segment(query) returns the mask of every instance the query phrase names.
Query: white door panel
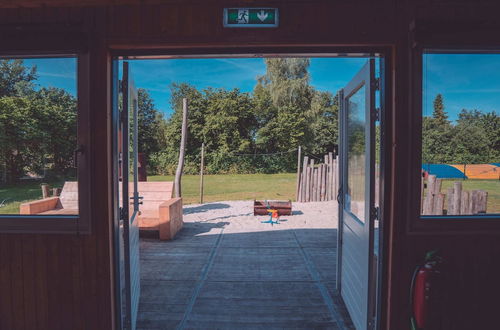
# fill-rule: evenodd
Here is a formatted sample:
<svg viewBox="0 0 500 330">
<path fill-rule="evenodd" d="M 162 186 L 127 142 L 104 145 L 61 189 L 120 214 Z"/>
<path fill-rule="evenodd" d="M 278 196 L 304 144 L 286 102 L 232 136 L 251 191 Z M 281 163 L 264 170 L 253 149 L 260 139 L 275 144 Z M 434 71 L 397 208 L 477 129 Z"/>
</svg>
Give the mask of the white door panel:
<svg viewBox="0 0 500 330">
<path fill-rule="evenodd" d="M 339 201 L 340 234 L 339 247 L 340 253 L 339 286 L 342 296 L 356 329 L 363 330 L 369 327 L 369 306 L 371 275 L 371 264 L 373 256 L 371 247 L 373 240 L 373 226 L 372 211 L 374 187 L 373 181 L 374 173 L 374 134 L 373 115 L 375 99 L 373 86 L 374 78 L 374 60 L 370 59 L 366 64 L 340 93 L 341 100 L 340 119 L 341 126 L 340 173 L 340 185 L 341 189 Z"/>
</svg>

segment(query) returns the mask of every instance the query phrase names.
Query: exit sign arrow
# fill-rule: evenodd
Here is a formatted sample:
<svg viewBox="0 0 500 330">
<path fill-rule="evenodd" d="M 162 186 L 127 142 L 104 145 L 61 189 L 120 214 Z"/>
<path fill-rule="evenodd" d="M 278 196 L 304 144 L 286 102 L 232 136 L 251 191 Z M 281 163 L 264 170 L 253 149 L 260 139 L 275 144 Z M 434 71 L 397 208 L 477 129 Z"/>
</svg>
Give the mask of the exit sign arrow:
<svg viewBox="0 0 500 330">
<path fill-rule="evenodd" d="M 223 18 L 224 27 L 233 28 L 259 28 L 278 27 L 278 8 L 224 8 Z"/>
<path fill-rule="evenodd" d="M 260 10 L 262 11 L 258 13 L 257 16 L 262 22 L 264 22 L 268 16 L 268 12 L 267 14 L 264 10 Z"/>
</svg>

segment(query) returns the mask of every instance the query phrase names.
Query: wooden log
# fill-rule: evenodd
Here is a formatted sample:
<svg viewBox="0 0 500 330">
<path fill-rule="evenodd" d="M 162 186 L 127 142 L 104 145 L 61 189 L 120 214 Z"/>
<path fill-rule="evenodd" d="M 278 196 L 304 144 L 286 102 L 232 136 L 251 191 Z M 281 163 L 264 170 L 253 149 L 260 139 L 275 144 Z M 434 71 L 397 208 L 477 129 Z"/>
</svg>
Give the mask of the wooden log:
<svg viewBox="0 0 500 330">
<path fill-rule="evenodd" d="M 433 214 L 434 196 L 430 191 L 427 191 L 423 206 L 423 215 L 431 215 Z"/>
<path fill-rule="evenodd" d="M 301 201 L 304 202 L 306 201 L 306 193 L 307 181 L 306 183 L 307 175 L 307 167 L 309 159 L 308 156 L 305 156 L 303 162 L 302 171 L 303 179 L 302 177 L 301 188 Z"/>
<path fill-rule="evenodd" d="M 204 186 L 204 147 L 204 143 L 202 143 L 201 152 L 200 174 L 200 204 L 203 204 Z"/>
<path fill-rule="evenodd" d="M 320 190 L 320 201 L 325 201 L 325 197 L 326 175 L 326 164 L 321 164 L 320 170 L 321 170 Z"/>
<path fill-rule="evenodd" d="M 188 112 L 188 102 L 186 98 L 183 98 L 183 115 L 182 120 L 181 139 L 180 146 L 179 159 L 174 182 L 174 187 L 175 197 L 182 197 L 181 181 L 184 164 L 185 148 L 187 142 Z"/>
<path fill-rule="evenodd" d="M 473 214 L 471 215 L 477 214 L 478 207 L 479 191 L 477 190 L 473 190 L 471 193 L 469 201 L 470 214 Z"/>
<path fill-rule="evenodd" d="M 52 191 L 52 195 L 53 197 L 57 197 L 60 196 L 62 188 L 53 188 Z"/>
<path fill-rule="evenodd" d="M 455 182 L 453 188 L 453 215 L 460 215 L 461 204 L 462 184 L 461 182 Z"/>
<path fill-rule="evenodd" d="M 440 193 L 441 193 L 442 184 L 442 180 L 443 179 L 437 178 L 435 182 L 434 188 L 433 191 L 434 195 L 436 195 Z"/>
<path fill-rule="evenodd" d="M 317 201 L 317 195 L 318 173 L 318 168 L 316 167 L 314 168 L 313 169 L 313 187 L 312 185 L 313 190 L 312 197 L 312 201 Z"/>
<path fill-rule="evenodd" d="M 324 201 L 327 201 L 328 199 L 328 176 L 329 178 L 328 174 L 329 164 L 324 164 L 324 192 L 323 190 L 324 197 Z"/>
<path fill-rule="evenodd" d="M 427 185 L 426 194 L 427 196 L 429 193 L 433 194 L 435 189 L 434 187 L 436 183 L 436 176 L 434 175 L 428 175 L 427 181 Z"/>
<path fill-rule="evenodd" d="M 320 201 L 320 192 L 321 186 L 320 188 L 321 180 L 321 165 L 318 165 L 317 169 L 316 186 L 316 201 Z"/>
<path fill-rule="evenodd" d="M 454 207 L 453 202 L 454 204 L 454 189 L 452 188 L 448 188 L 447 191 L 446 197 L 447 203 L 447 208 L 446 206 L 447 213 L 445 214 L 450 215 L 455 214 Z"/>
<path fill-rule="evenodd" d="M 420 203 L 420 211 L 422 215 L 423 213 L 423 206 L 425 197 L 424 193 L 425 189 L 425 179 L 424 175 L 422 175 L 421 180 L 421 186 Z"/>
<path fill-rule="evenodd" d="M 324 200 L 327 201 L 328 201 L 330 196 L 329 191 L 329 167 L 330 169 L 329 163 L 330 161 L 329 156 L 327 153 L 324 158 L 325 158 L 325 176 L 324 181 L 325 179 L 324 194 Z"/>
<path fill-rule="evenodd" d="M 479 196 L 478 200 L 477 213 L 483 213 L 483 214 L 487 213 L 487 198 L 488 194 L 487 192 L 483 190 L 479 190 L 478 196 Z"/>
<path fill-rule="evenodd" d="M 443 214 L 445 195 L 441 193 L 435 195 L 433 209 L 433 215 L 443 215 Z"/>
<path fill-rule="evenodd" d="M 310 159 L 309 169 L 308 174 L 308 188 L 307 186 L 308 192 L 308 199 L 307 201 L 309 202 L 313 200 L 313 175 L 314 163 L 315 163 L 314 159 Z"/>
<path fill-rule="evenodd" d="M 49 190 L 49 185 L 47 184 L 41 184 L 42 196 L 43 199 L 48 198 L 50 197 Z"/>
<path fill-rule="evenodd" d="M 469 201 L 469 192 L 467 191 L 462 191 L 461 200 L 460 214 L 462 215 L 466 215 L 470 214 Z"/>
<path fill-rule="evenodd" d="M 296 201 L 300 201 L 300 189 L 301 171 L 300 167 L 301 165 L 301 146 L 298 147 L 297 164 L 297 170 L 296 189 Z"/>
<path fill-rule="evenodd" d="M 329 179 L 328 189 L 329 193 L 329 200 L 333 200 L 334 199 L 333 184 L 333 160 L 334 162 L 331 151 L 328 155 L 329 157 L 329 167 L 328 165 L 329 173 L 328 177 Z"/>
</svg>

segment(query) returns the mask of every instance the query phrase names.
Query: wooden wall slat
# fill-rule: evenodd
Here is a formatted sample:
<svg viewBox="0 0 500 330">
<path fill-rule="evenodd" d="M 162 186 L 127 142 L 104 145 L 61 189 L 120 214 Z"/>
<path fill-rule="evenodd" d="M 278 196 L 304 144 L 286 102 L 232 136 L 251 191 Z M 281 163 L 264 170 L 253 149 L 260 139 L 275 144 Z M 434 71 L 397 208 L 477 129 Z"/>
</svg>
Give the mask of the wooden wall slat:
<svg viewBox="0 0 500 330">
<path fill-rule="evenodd" d="M 13 322 L 12 317 L 13 313 L 12 308 L 13 308 L 12 301 L 12 291 L 11 278 L 12 274 L 10 269 L 11 261 L 10 257 L 11 253 L 10 240 L 4 235 L 0 235 L 0 305 L 0 329 L 13 329 Z"/>
<path fill-rule="evenodd" d="M 37 316 L 36 314 L 36 319 L 39 329 L 49 329 L 48 316 L 49 311 L 48 310 L 49 303 L 48 302 L 48 288 L 47 284 L 48 280 L 47 265 L 47 250 L 46 237 L 42 236 L 32 236 L 32 238 L 35 242 L 35 247 L 34 266 L 36 270 L 35 284 L 36 306 Z"/>
<path fill-rule="evenodd" d="M 36 318 L 31 316 L 37 315 L 35 280 L 37 273 L 34 262 L 34 241 L 32 235 L 23 235 L 21 240 L 22 242 L 22 261 L 23 277 L 22 277 L 24 289 L 24 302 L 25 324 L 26 329 L 34 329 L 38 326 Z"/>
</svg>

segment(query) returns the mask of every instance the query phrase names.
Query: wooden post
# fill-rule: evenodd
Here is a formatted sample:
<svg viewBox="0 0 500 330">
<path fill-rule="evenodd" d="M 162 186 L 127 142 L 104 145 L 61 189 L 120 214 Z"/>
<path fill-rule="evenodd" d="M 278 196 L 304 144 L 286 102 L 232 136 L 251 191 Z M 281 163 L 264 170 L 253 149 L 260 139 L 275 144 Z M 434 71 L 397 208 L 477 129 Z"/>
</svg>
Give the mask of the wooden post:
<svg viewBox="0 0 500 330">
<path fill-rule="evenodd" d="M 182 197 L 181 180 L 184 164 L 185 148 L 187 140 L 188 103 L 186 98 L 183 98 L 183 117 L 182 122 L 181 141 L 180 146 L 179 159 L 175 177 L 174 184 L 175 197 Z"/>
<path fill-rule="evenodd" d="M 460 214 L 461 204 L 462 184 L 461 182 L 455 182 L 453 188 L 453 213 L 451 214 L 455 215 L 459 215 Z"/>
<path fill-rule="evenodd" d="M 204 188 L 204 176 L 203 178 L 204 172 L 204 143 L 202 143 L 201 152 L 200 174 L 200 204 L 203 204 Z"/>
<path fill-rule="evenodd" d="M 469 201 L 469 192 L 467 191 L 462 191 L 461 199 L 461 203 L 460 214 L 462 215 L 466 215 L 470 214 Z"/>
<path fill-rule="evenodd" d="M 479 195 L 478 202 L 477 213 L 487 213 L 487 197 L 488 193 L 487 192 L 483 190 L 479 190 Z"/>
<path fill-rule="evenodd" d="M 308 177 L 309 182 L 308 189 L 309 193 L 308 202 L 311 201 L 313 201 L 313 183 L 314 167 L 314 163 L 315 163 L 314 159 L 312 159 L 310 160 L 309 173 L 309 179 Z"/>
<path fill-rule="evenodd" d="M 454 204 L 454 190 L 453 188 L 449 188 L 448 187 L 446 196 L 447 198 L 447 215 L 451 215 L 456 213 L 453 212 L 455 212 L 453 202 Z"/>
<path fill-rule="evenodd" d="M 433 209 L 433 215 L 443 215 L 444 203 L 445 195 L 441 193 L 439 193 L 435 195 Z"/>
<path fill-rule="evenodd" d="M 42 196 L 43 199 L 48 198 L 50 196 L 49 193 L 49 185 L 47 184 L 41 184 Z"/>
<path fill-rule="evenodd" d="M 296 182 L 297 180 L 296 187 L 296 201 L 300 201 L 300 189 L 301 173 L 300 169 L 301 163 L 301 146 L 298 147 L 297 164 L 297 177 Z"/>
<path fill-rule="evenodd" d="M 432 215 L 433 213 L 434 197 L 434 192 L 436 181 L 436 176 L 434 175 L 428 175 L 427 182 L 427 187 L 426 194 L 423 205 L 423 210 L 422 214 L 425 215 Z"/>
<path fill-rule="evenodd" d="M 301 202 L 305 202 L 306 200 L 306 196 L 307 178 L 307 174 L 308 156 L 304 156 L 302 170 L 301 188 L 300 190 L 301 194 Z"/>
<path fill-rule="evenodd" d="M 477 190 L 473 190 L 471 193 L 469 201 L 469 210 L 471 215 L 477 214 L 478 207 L 479 191 Z"/>
</svg>

